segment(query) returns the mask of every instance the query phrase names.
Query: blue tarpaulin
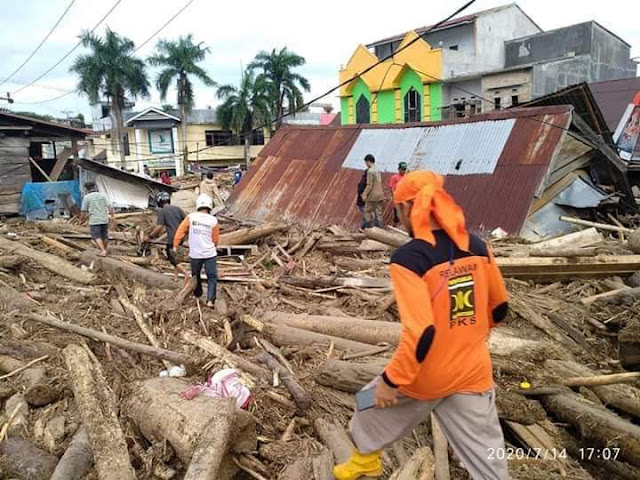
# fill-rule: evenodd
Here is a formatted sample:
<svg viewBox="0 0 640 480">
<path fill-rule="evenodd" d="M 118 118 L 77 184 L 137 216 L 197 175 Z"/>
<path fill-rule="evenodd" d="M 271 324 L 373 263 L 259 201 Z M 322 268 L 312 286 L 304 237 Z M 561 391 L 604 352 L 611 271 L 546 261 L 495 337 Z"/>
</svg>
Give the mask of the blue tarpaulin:
<svg viewBox="0 0 640 480">
<path fill-rule="evenodd" d="M 49 215 L 49 211 L 45 207 L 45 201 L 49 199 L 48 205 L 55 212 L 55 216 L 59 216 L 62 211 L 68 214 L 68 207 L 72 204 L 81 205 L 81 198 L 79 184 L 78 180 L 70 181 L 46 182 L 27 183 L 24 185 L 21 198 L 21 214 L 25 216 L 28 220 L 47 219 Z"/>
</svg>

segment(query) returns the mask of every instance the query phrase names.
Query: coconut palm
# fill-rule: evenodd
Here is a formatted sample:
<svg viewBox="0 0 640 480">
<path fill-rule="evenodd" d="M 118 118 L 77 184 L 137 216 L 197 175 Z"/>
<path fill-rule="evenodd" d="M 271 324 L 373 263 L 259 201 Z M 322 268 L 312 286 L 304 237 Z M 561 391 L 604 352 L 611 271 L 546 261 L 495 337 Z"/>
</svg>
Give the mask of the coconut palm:
<svg viewBox="0 0 640 480">
<path fill-rule="evenodd" d="M 249 145 L 254 133 L 254 127 L 268 123 L 270 115 L 270 99 L 268 86 L 261 77 L 257 76 L 248 68 L 243 75 L 239 86 L 224 85 L 217 88 L 217 97 L 224 102 L 217 107 L 216 115 L 223 129 L 230 130 L 237 135 L 244 132 L 244 146 L 245 160 L 248 167 L 250 162 Z"/>
<path fill-rule="evenodd" d="M 168 88 L 175 78 L 177 93 L 177 103 L 181 117 L 181 122 L 184 158 L 185 163 L 188 159 L 188 145 L 186 141 L 187 121 L 187 116 L 191 111 L 194 105 L 194 91 L 191 77 L 195 77 L 208 86 L 212 86 L 216 84 L 198 64 L 204 60 L 209 50 L 203 43 L 193 44 L 193 36 L 189 34 L 180 38 L 176 41 L 159 40 L 156 46 L 156 54 L 148 59 L 149 65 L 163 67 L 156 78 L 156 85 L 160 93 L 162 101 L 166 100 Z"/>
<path fill-rule="evenodd" d="M 122 111 L 124 107 L 126 98 L 149 97 L 149 83 L 146 73 L 144 62 L 134 56 L 135 46 L 131 40 L 118 34 L 107 28 L 104 39 L 90 32 L 81 34 L 82 45 L 92 51 L 77 57 L 70 69 L 79 76 L 77 90 L 81 93 L 87 95 L 91 103 L 97 103 L 102 98 L 106 98 L 111 105 L 112 121 L 115 128 L 115 135 L 111 135 L 114 151 L 118 151 L 121 165 L 125 167 L 125 152 L 122 144 L 124 120 Z"/>
<path fill-rule="evenodd" d="M 279 50 L 274 49 L 270 52 L 264 51 L 259 52 L 248 68 L 260 70 L 259 76 L 270 88 L 270 100 L 272 112 L 276 119 L 276 127 L 280 128 L 285 108 L 285 99 L 288 111 L 293 112 L 304 104 L 302 91 L 310 91 L 310 85 L 307 79 L 293 70 L 307 63 L 303 57 L 283 47 Z"/>
</svg>

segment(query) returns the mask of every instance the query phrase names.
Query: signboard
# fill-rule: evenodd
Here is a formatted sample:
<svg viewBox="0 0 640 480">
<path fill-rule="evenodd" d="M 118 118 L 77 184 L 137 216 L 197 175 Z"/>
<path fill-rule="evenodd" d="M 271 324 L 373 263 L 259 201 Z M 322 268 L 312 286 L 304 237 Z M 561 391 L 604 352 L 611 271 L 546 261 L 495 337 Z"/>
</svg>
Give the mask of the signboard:
<svg viewBox="0 0 640 480">
<path fill-rule="evenodd" d="M 171 129 L 164 129 L 162 130 L 149 130 L 149 140 L 150 152 L 153 154 L 174 153 L 174 149 L 172 133 Z"/>
<path fill-rule="evenodd" d="M 634 98 L 632 102 L 627 108 L 621 119 L 614 135 L 614 140 L 619 151 L 620 157 L 626 160 L 636 160 L 640 158 L 640 92 Z"/>
</svg>

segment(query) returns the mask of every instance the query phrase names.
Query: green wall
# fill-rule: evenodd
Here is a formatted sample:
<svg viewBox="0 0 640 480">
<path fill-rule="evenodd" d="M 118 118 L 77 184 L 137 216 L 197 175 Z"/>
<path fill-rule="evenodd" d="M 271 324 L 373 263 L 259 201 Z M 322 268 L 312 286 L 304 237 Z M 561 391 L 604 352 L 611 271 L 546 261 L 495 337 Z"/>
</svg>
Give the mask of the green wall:
<svg viewBox="0 0 640 480">
<path fill-rule="evenodd" d="M 341 124 L 344 125 L 348 125 L 349 123 L 349 111 L 348 113 L 349 100 L 348 102 L 349 97 L 341 97 Z"/>
<path fill-rule="evenodd" d="M 393 90 L 380 91 L 377 98 L 378 116 L 378 123 L 382 124 L 385 123 L 395 123 L 395 96 Z"/>
<path fill-rule="evenodd" d="M 438 121 L 442 119 L 442 114 L 441 110 L 442 102 L 442 87 L 441 83 L 434 83 L 430 85 L 430 101 L 431 121 Z"/>
<path fill-rule="evenodd" d="M 354 108 L 356 104 L 361 95 L 365 95 L 368 100 L 371 101 L 372 95 L 369 89 L 363 80 L 359 78 L 358 81 L 352 90 Z"/>
<path fill-rule="evenodd" d="M 404 106 L 404 99 L 405 95 L 410 89 L 412 86 L 420 95 L 423 102 L 424 100 L 423 85 L 420 76 L 411 69 L 406 69 L 401 78 L 399 83 L 401 92 L 401 102 L 402 116 L 401 118 L 403 122 L 404 120 L 405 111 Z M 425 113 L 424 112 L 424 106 L 421 109 L 422 120 L 424 120 Z"/>
</svg>

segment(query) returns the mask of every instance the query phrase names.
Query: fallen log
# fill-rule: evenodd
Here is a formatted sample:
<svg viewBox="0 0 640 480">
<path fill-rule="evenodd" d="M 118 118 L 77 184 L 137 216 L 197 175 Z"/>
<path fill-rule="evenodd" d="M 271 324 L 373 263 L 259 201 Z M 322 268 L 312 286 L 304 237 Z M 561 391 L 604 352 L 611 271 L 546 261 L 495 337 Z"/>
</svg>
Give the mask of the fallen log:
<svg viewBox="0 0 640 480">
<path fill-rule="evenodd" d="M 219 478 L 218 474 L 225 457 L 233 433 L 233 429 L 236 419 L 236 407 L 234 399 L 225 399 L 217 407 L 219 410 L 218 415 L 211 419 L 202 432 L 194 450 L 189 466 L 183 480 L 216 480 Z"/>
<path fill-rule="evenodd" d="M 148 270 L 140 266 L 136 265 L 111 257 L 102 257 L 93 252 L 87 250 L 81 253 L 80 258 L 82 262 L 88 265 L 92 265 L 98 270 L 107 271 L 128 278 L 132 278 L 152 287 L 168 289 L 172 290 L 177 289 L 179 285 L 171 279 L 160 273 Z"/>
<path fill-rule="evenodd" d="M 109 343 L 124 349 L 147 355 L 152 356 L 161 360 L 167 360 L 177 365 L 185 365 L 188 371 L 192 366 L 190 360 L 186 355 L 167 350 L 133 342 L 111 335 L 98 331 L 58 320 L 51 316 L 45 316 L 33 313 L 26 316 L 31 320 L 90 338 L 99 342 Z"/>
<path fill-rule="evenodd" d="M 433 411 L 431 414 L 431 426 L 433 442 L 434 468 L 434 474 L 435 480 L 449 480 L 450 478 L 449 460 L 448 451 L 448 441 Z"/>
<path fill-rule="evenodd" d="M 590 297 L 583 300 L 590 300 L 593 302 L 597 302 L 601 304 L 632 305 L 636 303 L 640 297 L 640 287 L 631 288 L 627 287 L 623 287 L 612 291 L 606 292 L 597 296 Z"/>
<path fill-rule="evenodd" d="M 261 352 L 256 355 L 256 359 L 268 366 L 270 370 L 279 375 L 280 379 L 285 385 L 292 396 L 295 402 L 301 411 L 306 412 L 312 403 L 311 398 L 305 389 L 298 382 L 292 374 L 283 367 L 280 364 L 272 355 L 266 352 Z"/>
<path fill-rule="evenodd" d="M 180 393 L 190 386 L 189 382 L 176 378 L 154 378 L 135 383 L 126 405 L 127 414 L 137 426 L 144 437 L 153 443 L 166 441 L 172 446 L 180 460 L 185 464 L 190 463 L 206 429 L 215 421 L 217 425 L 225 425 L 229 420 L 232 426 L 228 450 L 235 453 L 257 450 L 256 423 L 252 415 L 243 410 L 235 409 L 234 419 L 228 419 L 227 400 L 200 395 L 190 400 L 180 399 Z M 220 472 L 227 472 L 231 456 L 225 455 L 220 468 Z M 218 476 L 220 480 L 233 478 L 226 476 Z M 216 430 L 211 429 L 211 433 L 215 434 Z"/>
<path fill-rule="evenodd" d="M 596 405 L 576 394 L 567 391 L 567 393 L 551 395 L 542 398 L 543 405 L 548 411 L 561 421 L 569 423 L 578 431 L 583 441 L 584 446 L 590 448 L 619 448 L 619 454 L 618 458 L 636 466 L 640 466 L 640 427 L 629 422 L 603 407 Z"/>
<path fill-rule="evenodd" d="M 626 233 L 632 233 L 635 231 L 633 229 L 607 224 L 595 222 L 588 221 L 576 218 L 564 216 L 560 216 L 559 219 L 562 221 L 573 224 L 596 228 L 602 230 L 617 232 Z"/>
<path fill-rule="evenodd" d="M 339 360 L 329 359 L 319 366 L 314 373 L 314 380 L 320 384 L 338 390 L 350 393 L 356 393 L 373 380 L 376 376 L 381 375 L 386 364 L 382 362 L 368 363 L 355 363 Z"/>
<path fill-rule="evenodd" d="M 36 250 L 21 243 L 0 237 L 0 247 L 7 252 L 16 254 L 33 260 L 47 270 L 75 282 L 86 284 L 94 283 L 96 278 L 94 274 L 83 270 L 75 266 L 58 256 Z"/>
<path fill-rule="evenodd" d="M 60 242 L 55 239 L 42 235 L 39 239 L 46 245 L 55 248 L 65 253 L 70 253 L 77 251 L 71 247 Z"/>
<path fill-rule="evenodd" d="M 11 270 L 21 265 L 25 262 L 25 257 L 18 255 L 4 255 L 0 257 L 0 269 L 7 269 Z"/>
<path fill-rule="evenodd" d="M 597 255 L 597 248 L 573 248 L 551 249 L 539 249 L 536 248 L 529 250 L 529 257 L 563 257 L 567 258 L 582 257 L 593 257 Z"/>
<path fill-rule="evenodd" d="M 292 463 L 286 466 L 284 470 L 277 477 L 278 480 L 292 480 L 309 479 L 313 477 L 313 460 L 310 458 L 305 456 L 297 459 Z"/>
<path fill-rule="evenodd" d="M 604 239 L 594 226 L 581 231 L 575 232 L 551 239 L 533 244 L 530 248 L 541 250 L 560 249 L 568 247 L 575 248 L 589 247 L 603 242 Z"/>
<path fill-rule="evenodd" d="M 332 421 L 321 418 L 317 418 L 313 424 L 316 433 L 322 442 L 332 453 L 336 464 L 342 463 L 348 460 L 352 453 L 353 447 L 345 430 L 338 424 Z"/>
<path fill-rule="evenodd" d="M 93 456 L 88 436 L 85 428 L 81 428 L 75 435 L 64 454 L 60 459 L 50 479 L 51 480 L 78 480 L 85 477 L 93 465 Z"/>
<path fill-rule="evenodd" d="M 561 383 L 568 381 L 570 386 L 578 386 L 592 379 L 592 384 L 587 386 L 598 396 L 602 402 L 628 414 L 640 419 L 640 389 L 629 385 L 605 385 L 596 383 L 603 377 L 595 375 L 593 371 L 584 365 L 570 361 L 548 360 L 545 363 L 545 369 L 549 372 L 562 377 Z M 578 374 L 581 378 L 575 379 Z"/>
<path fill-rule="evenodd" d="M 342 269 L 349 271 L 367 270 L 375 266 L 384 267 L 384 263 L 381 258 L 378 262 L 379 265 L 375 265 L 376 260 L 368 259 L 363 259 L 347 257 L 333 257 L 333 264 Z"/>
<path fill-rule="evenodd" d="M 342 338 L 318 333 L 306 330 L 284 326 L 267 324 L 264 331 L 270 338 L 273 343 L 281 347 L 286 346 L 302 346 L 318 344 L 328 346 L 332 344 L 337 349 L 354 353 L 370 351 L 371 345 Z"/>
<path fill-rule="evenodd" d="M 380 343 L 389 343 L 397 346 L 402 328 L 400 323 L 360 319 L 351 317 L 336 317 L 315 315 L 297 314 L 270 311 L 264 314 L 263 318 L 268 323 L 293 327 L 333 336 L 376 345 Z"/>
<path fill-rule="evenodd" d="M 226 233 L 222 233 L 218 242 L 222 245 L 235 245 L 252 243 L 261 238 L 275 233 L 285 231 L 289 229 L 289 226 L 285 224 L 266 224 L 266 225 L 241 229 Z"/>
<path fill-rule="evenodd" d="M 381 288 L 391 288 L 390 280 L 387 278 L 363 277 L 331 277 L 327 276 L 313 277 L 282 276 L 279 280 L 282 283 L 298 287 L 316 289 L 335 287 L 340 287 Z"/>
<path fill-rule="evenodd" d="M 429 447 L 422 447 L 417 449 L 407 463 L 389 477 L 389 480 L 433 480 L 435 473 L 435 462 L 433 453 Z"/>
<path fill-rule="evenodd" d="M 312 461 L 313 473 L 313 480 L 333 480 L 333 465 L 334 467 L 333 457 L 329 449 L 323 447 L 319 455 L 315 456 Z"/>
<path fill-rule="evenodd" d="M 633 290 L 632 288 L 625 286 L 620 288 L 587 297 L 585 297 L 580 300 L 583 305 L 589 305 L 598 302 L 603 301 L 607 301 L 620 298 L 622 293 L 628 290 Z"/>
<path fill-rule="evenodd" d="M 46 372 L 43 367 L 30 366 L 19 360 L 8 356 L 0 355 L 0 372 L 6 373 L 5 378 L 9 375 L 15 372 L 21 371 L 20 378 L 25 387 L 24 398 L 30 405 L 38 407 L 48 405 L 59 398 L 60 392 L 58 388 L 47 379 Z M 36 359 L 38 361 L 48 357 L 43 356 Z"/>
<path fill-rule="evenodd" d="M 57 457 L 46 452 L 38 448 L 28 441 L 18 438 L 8 438 L 0 443 L 0 474 L 6 473 L 7 478 L 25 479 L 34 480 L 50 480 L 52 474 L 57 465 Z"/>
<path fill-rule="evenodd" d="M 618 275 L 625 276 L 630 275 L 640 269 L 640 255 L 623 255 L 617 256 L 609 255 L 607 256 L 585 257 L 570 258 L 556 257 L 543 258 L 537 257 L 518 258 L 504 257 L 496 258 L 496 263 L 504 276 L 518 278 L 525 280 L 553 280 L 583 278 L 605 277 Z"/>
<path fill-rule="evenodd" d="M 625 383 L 635 383 L 640 377 L 640 372 L 629 372 L 625 373 L 602 375 L 598 375 L 577 377 L 573 377 L 562 380 L 562 384 L 566 386 L 573 387 L 584 386 L 588 387 L 610 385 Z"/>
<path fill-rule="evenodd" d="M 90 441 L 93 456 L 99 479 L 128 479 L 135 480 L 135 473 L 131 465 L 126 442 L 117 417 L 115 399 L 112 391 L 108 387 L 100 366 L 93 362 L 85 350 L 77 345 L 69 345 L 64 350 L 65 363 L 68 370 L 76 404 L 80 412 L 83 423 Z"/>
<path fill-rule="evenodd" d="M 198 347 L 216 358 L 220 361 L 226 363 L 229 367 L 237 369 L 251 374 L 258 378 L 270 379 L 270 374 L 267 370 L 244 358 L 230 351 L 208 338 L 202 336 L 190 330 L 185 330 L 181 335 L 183 340 Z"/>
<path fill-rule="evenodd" d="M 32 309 L 37 306 L 37 303 L 29 298 L 24 294 L 8 285 L 0 285 L 0 304 L 5 305 L 8 311 L 15 309 L 18 309 L 22 311 L 27 311 Z"/>
<path fill-rule="evenodd" d="M 391 231 L 376 227 L 372 227 L 364 230 L 366 237 L 379 242 L 394 247 L 399 247 L 412 240 L 408 235 L 399 233 L 400 232 Z"/>
</svg>

